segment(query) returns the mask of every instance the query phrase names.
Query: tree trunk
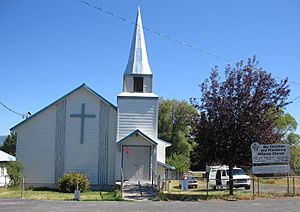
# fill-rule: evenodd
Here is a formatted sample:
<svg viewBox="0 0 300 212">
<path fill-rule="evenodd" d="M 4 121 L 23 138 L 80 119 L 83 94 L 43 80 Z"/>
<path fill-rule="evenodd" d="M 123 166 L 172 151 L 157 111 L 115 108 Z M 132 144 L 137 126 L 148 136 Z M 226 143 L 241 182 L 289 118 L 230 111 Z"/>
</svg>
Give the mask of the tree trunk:
<svg viewBox="0 0 300 212">
<path fill-rule="evenodd" d="M 230 190 L 229 194 L 232 195 L 233 195 L 233 165 L 231 164 L 229 164 L 229 192 Z"/>
</svg>

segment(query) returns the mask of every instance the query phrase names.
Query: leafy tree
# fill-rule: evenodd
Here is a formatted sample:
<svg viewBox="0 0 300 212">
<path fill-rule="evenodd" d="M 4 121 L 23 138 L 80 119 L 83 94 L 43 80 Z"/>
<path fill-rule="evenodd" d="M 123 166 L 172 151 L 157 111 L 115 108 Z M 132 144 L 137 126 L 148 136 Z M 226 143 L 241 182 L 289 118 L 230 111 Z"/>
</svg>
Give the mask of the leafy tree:
<svg viewBox="0 0 300 212">
<path fill-rule="evenodd" d="M 10 135 L 7 136 L 4 142 L 2 148 L 1 146 L 1 150 L 11 155 L 15 156 L 16 154 L 16 133 L 12 132 L 11 131 Z"/>
<path fill-rule="evenodd" d="M 290 150 L 291 160 L 290 164 L 292 169 L 295 171 L 293 172 L 298 172 L 299 175 L 300 169 L 300 145 L 293 145 Z"/>
<path fill-rule="evenodd" d="M 189 158 L 188 158 L 184 155 L 180 154 L 176 154 L 176 153 L 174 154 L 169 157 L 168 156 L 167 163 L 169 164 L 177 168 L 176 169 L 176 170 L 181 172 L 185 172 L 189 169 L 190 163 Z"/>
<path fill-rule="evenodd" d="M 287 143 L 291 145 L 290 149 L 290 153 L 291 157 L 290 162 L 291 167 L 294 171 L 298 169 L 300 169 L 300 135 L 294 132 L 298 129 L 297 128 L 298 124 L 296 120 L 291 114 L 287 113 L 285 113 L 282 111 L 277 120 L 276 123 L 275 131 L 283 136 L 279 142 L 282 143 L 282 142 Z"/>
<path fill-rule="evenodd" d="M 6 166 L 7 170 L 7 173 L 10 179 L 10 186 L 14 187 L 18 187 L 20 185 L 22 178 L 23 174 L 23 167 L 21 162 L 19 161 L 10 161 L 12 162 L 8 162 Z"/>
<path fill-rule="evenodd" d="M 202 97 L 199 103 L 197 99 L 192 99 L 193 105 L 200 111 L 201 115 L 199 119 L 196 123 L 197 127 L 194 133 L 195 139 L 197 143 L 197 154 L 202 154 L 207 164 L 218 163 L 229 165 L 230 194 L 233 195 L 233 180 L 232 171 L 234 165 L 250 165 L 251 161 L 251 152 L 250 147 L 253 142 L 266 143 L 275 143 L 282 136 L 274 130 L 277 118 L 284 107 L 288 104 L 287 99 L 290 91 L 287 84 L 287 80 L 283 80 L 279 83 L 267 72 L 257 68 L 255 56 L 245 64 L 242 61 L 237 63 L 235 67 L 227 66 L 224 81 L 220 80 L 218 68 L 213 69 L 211 73 L 210 80 L 206 80 L 201 86 L 202 92 Z"/>
<path fill-rule="evenodd" d="M 184 101 L 174 100 L 168 100 L 160 99 L 159 103 L 158 126 L 158 137 L 171 142 L 172 146 L 167 149 L 167 157 L 169 157 L 169 162 L 179 170 L 178 167 L 185 167 L 184 169 L 180 168 L 182 172 L 183 171 L 187 171 L 189 167 L 190 161 L 190 152 L 193 146 L 193 140 L 191 136 L 193 121 L 197 116 L 197 110 L 191 105 Z M 178 163 L 179 155 L 182 162 L 181 166 Z M 176 166 L 174 161 L 177 161 Z"/>
</svg>

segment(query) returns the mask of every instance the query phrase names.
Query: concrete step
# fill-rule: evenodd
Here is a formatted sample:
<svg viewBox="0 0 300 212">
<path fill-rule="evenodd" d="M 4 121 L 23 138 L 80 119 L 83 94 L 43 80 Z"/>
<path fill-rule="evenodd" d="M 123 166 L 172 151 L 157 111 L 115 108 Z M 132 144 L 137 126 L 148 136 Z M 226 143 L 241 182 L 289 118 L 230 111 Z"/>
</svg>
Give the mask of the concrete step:
<svg viewBox="0 0 300 212">
<path fill-rule="evenodd" d="M 138 182 L 139 181 L 126 181 L 124 182 L 123 193 L 123 198 L 126 200 L 141 201 L 154 200 L 156 197 L 156 193 L 157 195 L 156 189 L 152 187 L 152 183 L 149 181 L 144 181 L 140 182 L 140 186 Z"/>
</svg>

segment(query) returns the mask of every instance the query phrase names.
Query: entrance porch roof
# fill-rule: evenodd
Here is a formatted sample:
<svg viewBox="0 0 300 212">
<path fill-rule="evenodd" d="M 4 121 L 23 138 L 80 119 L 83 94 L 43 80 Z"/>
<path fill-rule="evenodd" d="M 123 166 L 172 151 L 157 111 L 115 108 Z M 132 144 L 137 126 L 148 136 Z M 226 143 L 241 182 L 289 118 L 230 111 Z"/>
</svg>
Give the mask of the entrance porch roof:
<svg viewBox="0 0 300 212">
<path fill-rule="evenodd" d="M 161 166 L 166 169 L 175 170 L 176 168 L 175 167 L 165 163 L 163 163 L 159 161 L 157 161 L 157 164 Z"/>
<path fill-rule="evenodd" d="M 138 129 L 135 130 L 128 135 L 118 141 L 117 140 L 117 144 L 121 144 L 123 143 L 131 137 L 136 136 L 140 136 L 150 143 L 154 145 L 155 145 L 159 144 L 144 133 Z"/>
</svg>

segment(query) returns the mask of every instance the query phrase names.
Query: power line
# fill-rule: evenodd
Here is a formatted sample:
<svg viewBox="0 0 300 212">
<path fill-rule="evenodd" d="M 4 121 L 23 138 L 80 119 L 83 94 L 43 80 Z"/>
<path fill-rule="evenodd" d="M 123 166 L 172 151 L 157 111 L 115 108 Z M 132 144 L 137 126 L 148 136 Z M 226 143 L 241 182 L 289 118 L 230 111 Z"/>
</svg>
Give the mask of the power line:
<svg viewBox="0 0 300 212">
<path fill-rule="evenodd" d="M 29 112 L 25 114 L 20 114 L 22 113 L 17 112 L 4 104 L 5 103 L 0 102 L 1 105 L 8 110 L 13 113 L 22 117 L 22 118 L 26 118 L 28 116 L 26 115 L 31 115 L 31 113 Z"/>
<path fill-rule="evenodd" d="M 293 102 L 297 100 L 300 99 L 300 96 L 298 96 L 294 98 L 290 101 Z"/>
<path fill-rule="evenodd" d="M 197 46 L 193 45 L 189 43 L 178 39 L 174 37 L 158 31 L 154 29 L 149 27 L 143 26 L 143 29 L 158 35 L 164 37 L 164 38 L 177 43 L 186 47 L 194 49 L 203 53 L 220 59 L 230 63 L 233 63 L 233 61 L 229 59 L 219 55 L 213 53 L 207 50 L 201 48 Z M 131 21 L 130 20 L 125 18 L 110 11 L 91 4 L 90 3 L 83 0 L 76 0 L 78 1 L 101 12 L 106 14 L 123 21 L 133 25 L 135 25 L 135 22 Z"/>
<path fill-rule="evenodd" d="M 234 64 L 235 62 L 230 59 L 227 58 L 213 53 L 210 51 L 204 49 L 197 46 L 181 40 L 174 37 L 158 31 L 154 29 L 149 27 L 143 26 L 143 29 L 163 37 L 171 41 L 189 48 L 199 51 L 204 54 L 215 57 L 226 62 L 228 62 Z M 135 22 L 129 20 L 108 10 L 102 8 L 98 6 L 90 4 L 89 2 L 82 0 L 76 0 L 90 7 L 98 10 L 99 12 L 104 13 L 122 21 L 135 25 Z M 295 81 L 288 81 L 296 85 L 300 85 L 300 83 Z M 284 78 L 273 75 L 274 77 L 278 79 L 283 80 L 283 79 Z"/>
</svg>

